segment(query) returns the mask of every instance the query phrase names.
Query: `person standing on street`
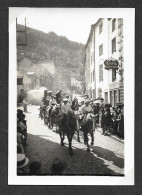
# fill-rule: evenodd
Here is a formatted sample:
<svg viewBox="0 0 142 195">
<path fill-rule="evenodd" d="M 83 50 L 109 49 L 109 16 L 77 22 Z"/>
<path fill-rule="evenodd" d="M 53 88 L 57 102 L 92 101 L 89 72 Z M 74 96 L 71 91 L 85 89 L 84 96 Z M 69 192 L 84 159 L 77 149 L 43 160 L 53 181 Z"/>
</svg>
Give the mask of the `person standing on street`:
<svg viewBox="0 0 142 195">
<path fill-rule="evenodd" d="M 118 131 L 117 131 L 119 136 L 121 137 L 119 138 L 124 138 L 124 117 L 122 113 L 120 108 L 118 108 L 117 113 L 118 111 L 118 116 L 117 120 L 118 124 Z"/>
<path fill-rule="evenodd" d="M 23 108 L 24 112 L 27 112 L 27 107 L 28 101 L 27 103 L 26 98 L 23 98 Z"/>
<path fill-rule="evenodd" d="M 81 106 L 79 110 L 79 111 L 82 116 L 81 118 L 80 116 L 80 121 L 79 119 L 80 124 L 84 122 L 88 113 L 92 113 L 93 111 L 93 110 L 90 104 L 89 100 L 86 100 L 84 105 Z"/>
<path fill-rule="evenodd" d="M 117 110 L 118 109 L 114 108 L 114 113 L 112 118 L 113 122 L 113 132 L 115 136 L 117 134 L 118 122 L 117 123 L 118 115 Z"/>
</svg>

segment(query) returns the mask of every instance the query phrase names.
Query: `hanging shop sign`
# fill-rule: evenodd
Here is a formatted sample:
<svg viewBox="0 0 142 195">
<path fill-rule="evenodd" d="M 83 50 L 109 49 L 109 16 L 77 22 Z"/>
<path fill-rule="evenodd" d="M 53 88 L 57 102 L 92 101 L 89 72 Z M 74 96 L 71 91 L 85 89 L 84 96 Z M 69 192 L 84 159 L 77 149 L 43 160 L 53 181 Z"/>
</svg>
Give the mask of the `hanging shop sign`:
<svg viewBox="0 0 142 195">
<path fill-rule="evenodd" d="M 106 70 L 113 69 L 117 70 L 118 68 L 119 62 L 116 60 L 110 59 L 112 60 L 106 60 L 104 61 L 105 67 Z"/>
</svg>

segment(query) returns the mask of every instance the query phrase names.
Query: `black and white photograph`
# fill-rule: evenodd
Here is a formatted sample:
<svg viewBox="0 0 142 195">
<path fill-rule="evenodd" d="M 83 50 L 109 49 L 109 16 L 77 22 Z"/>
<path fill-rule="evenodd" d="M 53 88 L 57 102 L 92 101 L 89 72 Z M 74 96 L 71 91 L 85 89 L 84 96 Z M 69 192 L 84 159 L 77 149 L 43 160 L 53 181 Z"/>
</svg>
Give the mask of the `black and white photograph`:
<svg viewBox="0 0 142 195">
<path fill-rule="evenodd" d="M 9 135 L 9 184 L 29 185 L 33 184 L 46 185 L 76 184 L 83 185 L 125 185 L 127 184 L 134 185 L 134 93 L 134 17 L 135 9 L 110 8 L 9 8 L 9 86 L 10 91 L 9 106 L 9 111 L 10 123 L 13 127 Z M 87 184 L 83 178 L 88 179 Z M 15 180 L 11 179 L 15 176 Z M 45 182 L 45 175 L 47 179 Z"/>
</svg>

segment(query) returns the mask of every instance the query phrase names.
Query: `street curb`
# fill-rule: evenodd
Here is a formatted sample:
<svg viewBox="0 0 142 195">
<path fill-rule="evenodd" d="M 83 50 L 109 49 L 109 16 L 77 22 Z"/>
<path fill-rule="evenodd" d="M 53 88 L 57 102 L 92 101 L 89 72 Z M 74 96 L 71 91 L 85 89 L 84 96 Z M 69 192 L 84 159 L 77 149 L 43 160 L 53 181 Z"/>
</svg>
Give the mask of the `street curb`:
<svg viewBox="0 0 142 195">
<path fill-rule="evenodd" d="M 122 140 L 114 135 L 111 134 L 109 137 L 119 142 L 124 144 L 124 140 Z M 102 128 L 98 125 L 96 129 L 98 131 L 102 133 L 102 130 L 100 128 Z M 98 128 L 99 127 L 99 130 Z"/>
</svg>

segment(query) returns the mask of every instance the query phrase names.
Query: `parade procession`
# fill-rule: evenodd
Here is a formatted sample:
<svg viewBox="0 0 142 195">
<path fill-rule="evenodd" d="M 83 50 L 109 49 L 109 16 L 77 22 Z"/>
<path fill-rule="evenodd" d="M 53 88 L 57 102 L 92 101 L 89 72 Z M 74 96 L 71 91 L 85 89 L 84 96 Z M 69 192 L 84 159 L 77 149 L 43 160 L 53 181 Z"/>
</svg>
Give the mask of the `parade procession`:
<svg viewBox="0 0 142 195">
<path fill-rule="evenodd" d="M 60 36 L 53 32 L 46 33 L 29 26 L 26 17 L 21 24 L 17 17 L 16 23 L 17 41 L 17 176 L 26 175 L 83 175 L 120 176 L 124 175 L 124 100 L 124 68 L 123 45 L 123 18 L 100 18 L 91 24 L 89 33 L 84 44 L 68 40 L 65 36 Z M 25 33 L 20 35 L 21 31 Z"/>
</svg>

